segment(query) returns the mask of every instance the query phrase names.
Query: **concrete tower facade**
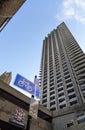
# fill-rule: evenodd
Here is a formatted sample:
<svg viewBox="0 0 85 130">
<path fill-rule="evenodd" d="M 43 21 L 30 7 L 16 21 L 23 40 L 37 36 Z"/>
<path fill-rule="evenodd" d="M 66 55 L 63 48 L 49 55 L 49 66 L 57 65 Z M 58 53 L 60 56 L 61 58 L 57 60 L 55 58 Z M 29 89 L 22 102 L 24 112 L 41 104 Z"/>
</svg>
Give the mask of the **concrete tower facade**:
<svg viewBox="0 0 85 130">
<path fill-rule="evenodd" d="M 41 63 L 40 77 L 41 95 L 41 101 L 40 101 L 44 106 L 53 111 L 71 107 L 71 106 L 78 105 L 83 105 L 81 104 L 85 103 L 85 55 L 84 53 L 73 36 L 68 28 L 64 22 L 63 22 L 46 37 L 45 38 L 43 42 L 42 56 Z"/>
<path fill-rule="evenodd" d="M 7 72 L 5 71 L 4 73 L 0 75 L 0 80 L 3 80 L 5 83 L 10 84 L 10 83 L 12 79 L 12 73 L 11 72 Z"/>
</svg>

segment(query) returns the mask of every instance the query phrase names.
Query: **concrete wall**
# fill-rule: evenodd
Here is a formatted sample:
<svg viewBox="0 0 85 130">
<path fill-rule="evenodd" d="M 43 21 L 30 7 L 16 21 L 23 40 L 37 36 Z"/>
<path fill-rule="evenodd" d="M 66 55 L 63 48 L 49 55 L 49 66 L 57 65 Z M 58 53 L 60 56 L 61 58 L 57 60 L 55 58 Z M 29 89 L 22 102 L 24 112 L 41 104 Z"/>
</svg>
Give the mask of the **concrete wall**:
<svg viewBox="0 0 85 130">
<path fill-rule="evenodd" d="M 66 109 L 59 111 L 54 111 L 53 113 L 46 108 L 39 104 L 39 109 L 38 109 L 41 113 L 42 116 L 40 118 L 40 115 L 36 120 L 32 118 L 30 124 L 30 130 L 81 130 L 79 129 L 84 130 L 85 126 L 81 124 L 77 125 L 79 124 L 76 122 L 76 113 L 80 111 L 81 111 L 81 109 L 85 111 L 85 105 L 79 107 L 79 106 L 75 108 L 75 107 L 71 109 L 71 108 L 64 110 Z M 29 107 L 30 99 L 21 93 L 17 91 L 13 88 L 2 81 L 0 81 L 0 120 L 7 122 L 10 124 L 9 121 L 9 119 L 13 117 L 14 115 L 15 110 L 19 108 L 22 108 L 25 113 L 24 122 L 27 127 L 27 123 L 29 111 Z M 44 113 L 53 118 L 52 121 L 52 123 L 48 122 L 48 121 L 43 119 L 42 117 L 43 116 L 47 116 L 42 114 Z M 71 123 L 72 121 L 74 125 L 69 128 L 67 128 L 67 124 Z M 11 96 L 11 100 L 10 98 Z M 8 128 L 7 130 L 9 130 Z"/>
<path fill-rule="evenodd" d="M 14 118 L 14 115 L 16 111 L 17 108 L 17 110 L 22 108 L 18 106 L 7 100 L 2 97 L 0 97 L 0 119 L 6 122 L 10 122 L 9 121 L 10 118 Z M 27 111 L 23 109 L 23 110 L 25 114 L 24 121 L 25 125 L 25 129 L 27 124 L 28 112 Z"/>
<path fill-rule="evenodd" d="M 53 112 L 53 130 L 72 130 L 70 129 L 75 130 L 77 130 L 78 125 L 80 129 L 81 126 L 82 130 L 83 130 L 83 125 L 81 125 L 84 124 L 85 116 L 85 104 L 82 105 L 74 106 L 67 109 L 65 109 Z M 83 124 L 79 124 L 78 122 L 82 123 Z"/>
<path fill-rule="evenodd" d="M 74 114 L 75 113 L 70 113 L 72 114 L 69 114 L 61 116 L 54 118 L 53 119 L 53 130 L 67 130 L 67 124 L 68 124 L 73 121 L 75 117 Z"/>
<path fill-rule="evenodd" d="M 21 109 L 22 107 L 22 111 L 23 110 L 25 114 L 24 118 L 25 128 L 27 127 L 27 123 L 29 112 L 29 107 L 30 99 L 21 93 L 17 91 L 13 88 L 2 81 L 0 81 L 0 120 L 7 122 L 11 125 L 9 121 L 9 119 L 14 117 L 14 112 L 15 114 L 16 109 Z M 36 120 L 32 118 L 31 121 L 30 126 L 30 130 L 52 130 L 52 124 L 49 122 L 43 119 L 41 118 L 43 117 L 38 117 L 38 119 Z M 41 105 L 39 105 L 39 110 L 42 116 L 42 113 L 45 113 L 49 116 L 53 116 L 50 114 L 52 114 L 49 110 L 45 108 Z M 4 126 L 5 128 L 5 125 Z"/>
<path fill-rule="evenodd" d="M 68 130 L 85 130 L 85 124 L 77 124 L 79 125 L 75 125 L 69 128 Z"/>
<path fill-rule="evenodd" d="M 6 122 L 9 122 L 9 119 L 14 117 L 15 110 L 19 108 L 20 108 L 20 107 L 12 103 L 1 97 L 0 98 L 0 119 Z M 38 119 L 36 120 L 32 118 L 31 121 L 30 126 L 30 130 L 52 130 L 52 126 L 51 123 L 48 122 L 38 117 Z M 29 111 L 27 111 L 23 109 L 23 110 L 25 113 L 24 121 L 25 125 L 26 126 L 27 126 L 28 112 Z"/>
<path fill-rule="evenodd" d="M 52 130 L 52 124 L 47 122 L 48 121 L 43 120 L 40 118 L 38 118 L 37 121 L 34 119 L 31 120 L 30 130 Z"/>
</svg>

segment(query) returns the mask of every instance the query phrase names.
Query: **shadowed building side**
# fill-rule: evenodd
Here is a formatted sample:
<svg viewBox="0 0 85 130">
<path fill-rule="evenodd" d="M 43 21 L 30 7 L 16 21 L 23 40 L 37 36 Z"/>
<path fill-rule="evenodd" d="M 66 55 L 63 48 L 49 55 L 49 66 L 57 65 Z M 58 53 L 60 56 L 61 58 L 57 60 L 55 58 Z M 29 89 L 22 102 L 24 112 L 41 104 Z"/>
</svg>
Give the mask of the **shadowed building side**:
<svg viewBox="0 0 85 130">
<path fill-rule="evenodd" d="M 0 129 L 3 130 L 28 130 L 30 124 L 30 126 L 30 130 L 52 130 L 52 123 L 51 125 L 52 119 L 52 112 L 51 112 L 41 105 L 39 103 L 38 112 L 38 116 L 37 120 L 33 118 L 32 117 L 30 123 L 29 122 L 29 112 L 30 98 L 24 95 L 18 91 L 16 90 L 15 89 L 4 82 L 0 80 Z"/>
<path fill-rule="evenodd" d="M 26 0 L 0 0 L 0 33 L 2 30 L 6 25 L 9 21 L 14 15 L 23 4 Z"/>
</svg>

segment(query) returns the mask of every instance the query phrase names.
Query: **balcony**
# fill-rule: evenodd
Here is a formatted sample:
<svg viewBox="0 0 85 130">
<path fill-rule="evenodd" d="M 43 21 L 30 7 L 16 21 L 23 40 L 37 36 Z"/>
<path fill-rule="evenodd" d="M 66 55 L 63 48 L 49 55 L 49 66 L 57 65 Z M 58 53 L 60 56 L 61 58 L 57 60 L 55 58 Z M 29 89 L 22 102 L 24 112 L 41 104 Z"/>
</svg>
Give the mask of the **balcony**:
<svg viewBox="0 0 85 130">
<path fill-rule="evenodd" d="M 81 59 L 78 63 L 74 64 L 74 68 L 76 68 L 76 67 L 81 65 L 84 64 L 85 64 L 85 60 L 81 61 Z"/>
<path fill-rule="evenodd" d="M 57 93 L 59 94 L 64 93 L 64 90 L 62 90 Z"/>
<path fill-rule="evenodd" d="M 69 93 L 68 92 L 68 96 L 70 96 L 76 93 L 75 92 L 74 90 L 73 92 Z"/>
<path fill-rule="evenodd" d="M 52 105 L 51 104 L 50 108 L 56 108 L 56 104 Z"/>
<path fill-rule="evenodd" d="M 84 60 L 84 55 L 81 57 L 80 57 L 73 61 L 73 64 L 77 65 L 76 64 L 76 63 L 80 63 L 79 62 Z"/>
<path fill-rule="evenodd" d="M 51 99 L 53 100 L 50 100 L 50 103 L 55 102 L 55 99 Z"/>
<path fill-rule="evenodd" d="M 78 117 L 77 120 L 78 121 L 84 119 L 85 119 L 85 115 L 82 115 Z"/>
<path fill-rule="evenodd" d="M 59 104 L 59 105 L 63 105 L 67 103 L 66 102 L 65 100 L 60 103 Z"/>
<path fill-rule="evenodd" d="M 69 102 L 73 102 L 77 100 L 77 97 L 73 97 L 75 98 L 71 98 L 69 101 Z"/>
<path fill-rule="evenodd" d="M 65 95 L 63 95 L 58 98 L 59 99 L 65 98 Z"/>
<path fill-rule="evenodd" d="M 85 63 L 82 64 L 76 67 L 75 71 L 80 70 L 84 68 L 85 68 Z"/>
</svg>

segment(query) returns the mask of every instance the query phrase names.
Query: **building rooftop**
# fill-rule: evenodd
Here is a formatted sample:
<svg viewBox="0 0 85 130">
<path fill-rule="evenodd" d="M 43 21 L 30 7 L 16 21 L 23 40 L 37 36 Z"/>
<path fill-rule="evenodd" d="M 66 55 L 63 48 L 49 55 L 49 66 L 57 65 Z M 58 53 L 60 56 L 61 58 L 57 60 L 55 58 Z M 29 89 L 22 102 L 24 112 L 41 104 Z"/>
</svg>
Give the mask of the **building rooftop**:
<svg viewBox="0 0 85 130">
<path fill-rule="evenodd" d="M 0 0 L 0 33 L 2 30 L 13 16 L 18 10 L 26 0 Z"/>
</svg>

